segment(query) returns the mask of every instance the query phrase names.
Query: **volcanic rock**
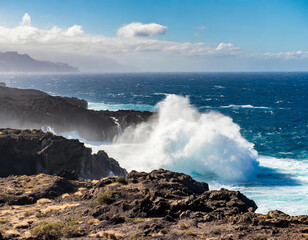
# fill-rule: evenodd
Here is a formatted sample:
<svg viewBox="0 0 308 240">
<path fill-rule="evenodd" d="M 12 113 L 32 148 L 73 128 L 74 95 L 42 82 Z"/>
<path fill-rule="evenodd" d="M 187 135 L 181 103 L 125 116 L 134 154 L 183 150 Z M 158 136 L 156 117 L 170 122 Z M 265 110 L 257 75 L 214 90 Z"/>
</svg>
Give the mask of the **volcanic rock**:
<svg viewBox="0 0 308 240">
<path fill-rule="evenodd" d="M 308 216 L 290 216 L 279 211 L 272 211 L 265 215 L 255 213 L 256 204 L 239 192 L 223 189 L 209 191 L 207 183 L 197 182 L 187 175 L 160 169 L 148 173 L 132 171 L 127 177 L 112 177 L 104 178 L 97 182 L 87 182 L 65 179 L 61 177 L 43 174 L 28 176 L 10 176 L 6 178 L 0 178 L 0 231 L 3 239 L 115 239 L 248 239 L 307 239 Z"/>
<path fill-rule="evenodd" d="M 119 128 L 125 129 L 127 126 L 134 125 L 147 120 L 152 116 L 152 113 L 126 110 L 120 110 L 115 112 L 109 111 L 93 111 L 87 109 L 87 102 L 76 98 L 58 97 L 52 96 L 40 91 L 28 89 L 22 89 L 3 87 L 0 86 L 0 127 L 5 128 L 30 129 L 40 129 L 44 126 L 53 128 L 57 133 L 76 131 L 84 139 L 96 141 L 112 140 L 119 132 Z"/>
<path fill-rule="evenodd" d="M 98 179 L 112 175 L 121 176 L 126 176 L 126 170 L 120 167 L 117 161 L 109 157 L 104 151 L 100 151 L 96 154 L 91 155 L 91 149 L 85 147 L 84 144 L 76 140 L 69 140 L 63 137 L 54 135 L 51 133 L 45 133 L 40 130 L 22 130 L 0 129 L 0 176 L 5 177 L 11 175 L 31 175 L 40 173 L 59 174 L 63 171 L 74 171 L 78 178 L 87 179 Z"/>
</svg>

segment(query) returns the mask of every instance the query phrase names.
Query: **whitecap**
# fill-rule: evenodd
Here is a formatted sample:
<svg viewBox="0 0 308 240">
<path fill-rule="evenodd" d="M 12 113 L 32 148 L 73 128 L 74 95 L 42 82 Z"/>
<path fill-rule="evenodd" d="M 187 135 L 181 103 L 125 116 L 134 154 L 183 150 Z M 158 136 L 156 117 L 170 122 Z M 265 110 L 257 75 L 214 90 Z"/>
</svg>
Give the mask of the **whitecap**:
<svg viewBox="0 0 308 240">
<path fill-rule="evenodd" d="M 238 105 L 230 104 L 232 105 L 225 106 L 221 106 L 221 108 L 234 108 L 236 109 L 240 108 L 244 108 L 259 109 L 270 109 L 269 107 L 261 106 L 254 106 L 249 104 L 247 105 Z"/>
</svg>

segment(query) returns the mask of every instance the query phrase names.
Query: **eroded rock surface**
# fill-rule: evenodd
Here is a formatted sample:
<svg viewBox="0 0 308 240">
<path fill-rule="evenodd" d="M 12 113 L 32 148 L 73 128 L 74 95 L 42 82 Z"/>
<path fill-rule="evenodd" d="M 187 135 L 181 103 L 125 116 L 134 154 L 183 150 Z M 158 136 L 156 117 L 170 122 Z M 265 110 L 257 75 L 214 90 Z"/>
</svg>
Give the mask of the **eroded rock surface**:
<svg viewBox="0 0 308 240">
<path fill-rule="evenodd" d="M 85 145 L 77 140 L 69 140 L 60 136 L 56 136 L 51 133 L 45 133 L 40 130 L 24 130 L 0 129 L 0 177 L 5 177 L 11 175 L 29 175 L 41 173 L 58 174 L 65 170 L 75 171 L 77 177 L 84 179 L 98 179 L 112 175 L 123 176 L 127 174 L 126 170 L 120 167 L 117 161 L 109 157 L 104 151 L 100 151 L 96 154 L 91 154 L 92 150 L 83 146 Z"/>
<path fill-rule="evenodd" d="M 43 174 L 31 176 L 12 176 L 0 179 L 0 231 L 3 239 L 63 239 L 68 238 L 89 239 L 213 239 L 308 239 L 308 216 L 290 216 L 279 211 L 272 211 L 264 215 L 255 213 L 256 204 L 239 192 L 223 189 L 210 191 L 207 184 L 195 181 L 190 176 L 161 169 L 148 173 L 132 171 L 126 178 L 120 177 L 114 177 L 104 178 L 98 181 L 86 182 L 65 179 L 60 177 Z"/>
</svg>

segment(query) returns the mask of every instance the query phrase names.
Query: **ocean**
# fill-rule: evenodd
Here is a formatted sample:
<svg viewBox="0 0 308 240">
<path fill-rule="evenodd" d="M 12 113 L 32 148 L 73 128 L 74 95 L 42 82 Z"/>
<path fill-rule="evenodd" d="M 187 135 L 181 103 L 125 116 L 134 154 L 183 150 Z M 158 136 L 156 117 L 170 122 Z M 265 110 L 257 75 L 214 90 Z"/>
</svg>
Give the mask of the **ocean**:
<svg viewBox="0 0 308 240">
<path fill-rule="evenodd" d="M 278 73 L 140 73 L 106 74 L 0 74 L 0 82 L 5 82 L 9 87 L 30 88 L 41 90 L 53 95 L 67 96 L 85 99 L 89 102 L 89 108 L 95 110 L 109 110 L 128 109 L 145 111 L 159 111 L 159 118 L 125 131 L 119 130 L 119 134 L 112 142 L 88 142 L 79 138 L 78 133 L 63 133 L 68 138 L 78 138 L 95 151 L 103 149 L 129 171 L 133 169 L 147 171 L 161 167 L 190 174 L 195 179 L 208 182 L 212 190 L 223 187 L 234 190 L 239 190 L 255 201 L 259 207 L 257 212 L 265 213 L 270 210 L 278 209 L 292 215 L 308 214 L 308 73 L 302 72 Z"/>
</svg>

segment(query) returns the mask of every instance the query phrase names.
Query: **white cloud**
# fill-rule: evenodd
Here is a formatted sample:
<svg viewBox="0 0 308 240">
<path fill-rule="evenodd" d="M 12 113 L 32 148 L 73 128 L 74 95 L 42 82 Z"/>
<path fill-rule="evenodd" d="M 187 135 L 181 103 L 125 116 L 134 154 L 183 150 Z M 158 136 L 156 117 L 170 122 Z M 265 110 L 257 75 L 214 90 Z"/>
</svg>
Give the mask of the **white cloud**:
<svg viewBox="0 0 308 240">
<path fill-rule="evenodd" d="M 90 59 L 94 60 L 99 63 L 99 59 L 108 58 L 123 65 L 133 65 L 142 70 L 142 66 L 144 59 L 148 59 L 147 66 L 147 70 L 152 70 L 151 66 L 156 68 L 163 67 L 168 68 L 163 63 L 167 58 L 170 65 L 181 57 L 183 65 L 185 61 L 192 61 L 193 57 L 197 61 L 208 58 L 212 59 L 218 56 L 232 56 L 238 54 L 240 49 L 230 43 L 181 42 L 171 41 L 163 41 L 158 39 L 138 36 L 153 36 L 164 33 L 167 27 L 157 24 L 148 24 L 136 23 L 127 25 L 118 29 L 118 36 L 112 37 L 106 37 L 102 35 L 94 35 L 86 33 L 80 25 L 76 25 L 66 28 L 54 26 L 48 29 L 44 29 L 31 26 L 31 17 L 26 13 L 20 25 L 12 28 L 0 26 L 0 51 L 18 51 L 22 53 L 34 54 L 35 57 L 48 60 L 59 61 L 63 59 L 73 59 L 67 63 L 77 63 L 86 61 L 91 62 Z M 82 69 L 82 65 L 77 65 Z"/>
<path fill-rule="evenodd" d="M 19 24 L 23 25 L 27 25 L 30 26 L 31 24 L 31 18 L 28 13 L 25 13 L 22 19 L 22 22 Z"/>
<path fill-rule="evenodd" d="M 168 54 L 179 54 L 185 56 L 204 56 L 209 55 L 236 54 L 240 49 L 234 46 L 230 43 L 226 43 L 212 44 L 201 42 L 194 43 L 190 42 L 180 42 L 162 41 L 157 39 L 145 38 L 131 38 L 128 36 L 152 36 L 156 34 L 161 34 L 165 31 L 166 27 L 158 24 L 130 24 L 120 28 L 118 32 L 119 37 L 105 37 L 101 35 L 93 35 L 87 34 L 83 31 L 82 27 L 78 25 L 74 25 L 66 29 L 54 26 L 50 29 L 41 29 L 29 25 L 28 17 L 24 17 L 25 21 L 17 27 L 13 28 L 0 27 L 0 43 L 2 49 L 6 47 L 9 49 L 16 48 L 16 50 L 21 49 L 40 49 L 43 51 L 63 52 L 76 54 L 76 50 L 80 55 L 119 54 L 124 54 L 146 52 L 158 52 Z"/>
<path fill-rule="evenodd" d="M 290 51 L 286 52 L 270 53 L 255 54 L 257 56 L 269 59 L 272 58 L 277 59 L 294 60 L 303 59 L 308 58 L 308 51 Z"/>
<path fill-rule="evenodd" d="M 207 26 L 201 25 L 203 26 L 199 26 L 198 25 L 197 30 L 203 30 L 207 29 Z"/>
<path fill-rule="evenodd" d="M 235 47 L 233 44 L 229 43 L 219 43 L 217 47 L 216 48 L 217 53 L 226 54 L 231 53 L 229 54 L 233 54 L 238 53 L 238 52 L 240 49 L 239 47 Z"/>
<path fill-rule="evenodd" d="M 82 28 L 82 26 L 78 25 L 73 25 L 73 26 L 68 28 L 65 33 L 65 35 L 70 36 L 68 37 L 73 37 L 82 35 L 84 32 Z"/>
<path fill-rule="evenodd" d="M 132 23 L 125 25 L 118 30 L 117 33 L 118 36 L 121 37 L 129 38 L 134 37 L 148 37 L 152 36 L 161 35 L 165 34 L 167 27 L 159 24 L 155 23 L 144 24 L 139 22 L 132 22 Z"/>
</svg>

